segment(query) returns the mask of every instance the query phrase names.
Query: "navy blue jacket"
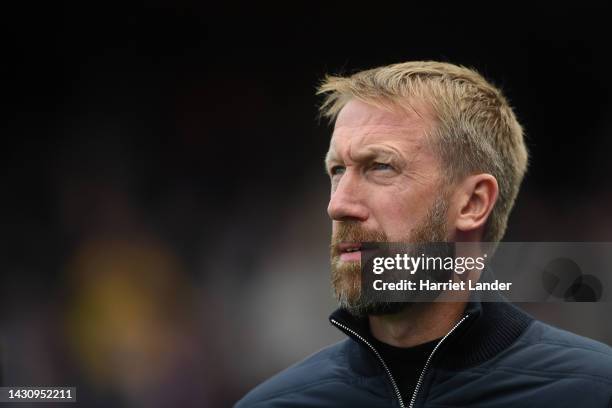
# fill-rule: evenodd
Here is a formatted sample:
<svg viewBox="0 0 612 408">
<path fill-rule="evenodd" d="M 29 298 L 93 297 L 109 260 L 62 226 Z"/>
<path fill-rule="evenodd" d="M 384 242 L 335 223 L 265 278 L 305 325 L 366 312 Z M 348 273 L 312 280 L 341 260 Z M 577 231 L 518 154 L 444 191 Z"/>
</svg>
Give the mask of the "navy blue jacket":
<svg viewBox="0 0 612 408">
<path fill-rule="evenodd" d="M 373 346 L 366 321 L 354 318 L 344 310 L 338 310 L 330 316 L 331 323 L 347 334 L 349 338 L 322 350 L 281 372 L 255 388 L 236 404 L 236 408 L 317 407 L 439 407 L 525 407 L 612 408 L 612 349 L 604 344 L 555 328 L 535 319 L 507 302 L 472 302 L 467 305 L 464 317 L 447 336 L 441 339 L 429 357 L 410 401 L 402 401 L 398 388 L 384 361 Z"/>
</svg>

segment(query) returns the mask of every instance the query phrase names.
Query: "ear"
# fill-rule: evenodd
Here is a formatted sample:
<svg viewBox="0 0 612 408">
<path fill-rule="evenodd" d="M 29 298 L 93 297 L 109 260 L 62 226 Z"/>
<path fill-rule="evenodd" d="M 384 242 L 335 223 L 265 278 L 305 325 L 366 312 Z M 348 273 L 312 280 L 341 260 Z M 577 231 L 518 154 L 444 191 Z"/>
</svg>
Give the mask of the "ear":
<svg viewBox="0 0 612 408">
<path fill-rule="evenodd" d="M 457 195 L 457 217 L 455 223 L 456 228 L 461 231 L 466 232 L 473 231 L 484 226 L 493 208 L 498 196 L 499 190 L 497 180 L 490 174 L 483 173 L 469 176 L 460 183 L 456 191 Z"/>
</svg>

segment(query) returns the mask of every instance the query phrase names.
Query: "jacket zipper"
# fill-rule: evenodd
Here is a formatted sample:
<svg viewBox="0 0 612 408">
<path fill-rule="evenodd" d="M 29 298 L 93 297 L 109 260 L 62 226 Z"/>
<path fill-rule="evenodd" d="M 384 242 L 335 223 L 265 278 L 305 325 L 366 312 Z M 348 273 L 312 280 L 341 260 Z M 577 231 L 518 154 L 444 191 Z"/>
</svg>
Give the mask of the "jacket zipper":
<svg viewBox="0 0 612 408">
<path fill-rule="evenodd" d="M 445 340 L 447 338 L 470 316 L 466 314 L 461 320 L 457 322 L 453 328 L 438 342 L 430 354 L 428 358 L 420 375 L 414 390 L 410 403 L 409 408 L 413 408 L 420 388 L 424 379 L 426 372 L 429 367 L 433 357 L 437 350 Z"/>
<path fill-rule="evenodd" d="M 401 408 L 405 408 L 404 402 L 403 402 L 399 388 L 390 370 L 380 354 L 367 340 L 357 333 L 351 329 L 340 323 L 334 319 L 331 319 L 331 322 L 345 331 L 349 332 L 358 338 L 372 350 L 379 360 L 384 368 L 390 380 Z"/>
<path fill-rule="evenodd" d="M 330 319 L 333 324 L 350 333 L 360 340 L 372 350 L 379 360 L 384 368 L 391 383 L 401 408 L 406 408 L 403 401 L 399 388 L 390 370 L 384 360 L 375 347 L 355 331 L 340 323 L 334 319 Z M 427 369 L 428 369 L 434 354 L 444 341 L 470 316 L 466 315 L 459 321 L 451 329 L 436 345 L 430 354 L 420 375 L 414 390 L 410 403 L 409 408 L 413 408 L 419 390 L 421 386 Z"/>
</svg>

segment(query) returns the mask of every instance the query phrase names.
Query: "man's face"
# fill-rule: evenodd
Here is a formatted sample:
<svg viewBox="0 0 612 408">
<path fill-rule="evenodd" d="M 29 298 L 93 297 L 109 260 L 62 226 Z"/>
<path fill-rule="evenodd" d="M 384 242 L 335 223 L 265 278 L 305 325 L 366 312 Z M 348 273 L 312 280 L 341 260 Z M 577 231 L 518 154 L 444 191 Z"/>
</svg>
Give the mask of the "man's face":
<svg viewBox="0 0 612 408">
<path fill-rule="evenodd" d="M 373 313 L 396 310 L 398 305 L 359 305 L 360 285 L 360 242 L 436 242 L 448 240 L 447 201 L 440 188 L 441 180 L 440 161 L 426 141 L 426 132 L 432 129 L 433 119 L 424 106 L 415 105 L 415 110 L 390 112 L 353 99 L 339 112 L 326 160 L 326 167 L 331 179 L 331 195 L 327 213 L 332 219 L 332 283 L 341 306 L 359 313 L 369 312 Z"/>
</svg>

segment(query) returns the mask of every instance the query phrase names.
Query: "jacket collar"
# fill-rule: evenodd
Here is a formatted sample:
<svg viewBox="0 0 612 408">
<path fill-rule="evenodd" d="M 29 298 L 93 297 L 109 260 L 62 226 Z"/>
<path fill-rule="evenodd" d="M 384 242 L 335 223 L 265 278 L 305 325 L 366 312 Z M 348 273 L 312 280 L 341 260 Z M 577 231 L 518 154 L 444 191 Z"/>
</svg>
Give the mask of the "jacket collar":
<svg viewBox="0 0 612 408">
<path fill-rule="evenodd" d="M 436 365 L 454 369 L 459 369 L 477 365 L 486 361 L 496 356 L 517 340 L 533 320 L 531 316 L 514 306 L 498 295 L 488 298 L 486 302 L 480 300 L 479 296 L 473 295 L 467 304 L 464 314 L 469 317 L 446 340 L 442 349 L 437 353 L 437 357 L 444 354 L 444 359 L 436 358 Z M 329 317 L 331 323 L 361 345 L 366 346 L 363 340 L 371 342 L 372 337 L 367 318 L 356 318 L 344 309 L 337 309 Z"/>
</svg>

